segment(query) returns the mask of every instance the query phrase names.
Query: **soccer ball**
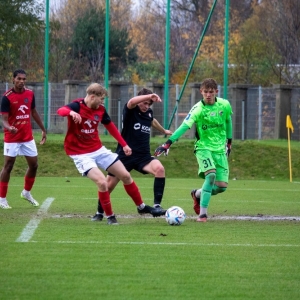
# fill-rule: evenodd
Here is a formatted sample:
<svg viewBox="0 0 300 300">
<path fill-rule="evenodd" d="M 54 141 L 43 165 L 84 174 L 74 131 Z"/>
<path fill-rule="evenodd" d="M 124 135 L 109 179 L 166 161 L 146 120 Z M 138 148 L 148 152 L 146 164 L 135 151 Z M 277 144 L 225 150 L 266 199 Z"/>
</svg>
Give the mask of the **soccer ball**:
<svg viewBox="0 0 300 300">
<path fill-rule="evenodd" d="M 181 225 L 184 221 L 186 217 L 186 215 L 183 209 L 177 206 L 172 206 L 167 210 L 165 214 L 166 222 L 170 225 Z"/>
</svg>

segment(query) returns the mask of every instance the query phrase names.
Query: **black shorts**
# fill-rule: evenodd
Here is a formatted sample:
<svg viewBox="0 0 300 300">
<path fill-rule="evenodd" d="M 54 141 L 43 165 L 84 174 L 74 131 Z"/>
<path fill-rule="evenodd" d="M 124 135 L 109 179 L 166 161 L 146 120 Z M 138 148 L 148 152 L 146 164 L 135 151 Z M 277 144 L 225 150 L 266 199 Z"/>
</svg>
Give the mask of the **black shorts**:
<svg viewBox="0 0 300 300">
<path fill-rule="evenodd" d="M 119 154 L 119 159 L 124 165 L 127 171 L 130 172 L 134 169 L 135 170 L 143 174 L 148 174 L 147 172 L 143 171 L 144 166 L 148 164 L 153 160 L 156 159 L 156 158 L 150 155 L 138 154 L 133 154 L 129 156 Z M 107 175 L 114 176 L 113 174 L 109 173 Z"/>
</svg>

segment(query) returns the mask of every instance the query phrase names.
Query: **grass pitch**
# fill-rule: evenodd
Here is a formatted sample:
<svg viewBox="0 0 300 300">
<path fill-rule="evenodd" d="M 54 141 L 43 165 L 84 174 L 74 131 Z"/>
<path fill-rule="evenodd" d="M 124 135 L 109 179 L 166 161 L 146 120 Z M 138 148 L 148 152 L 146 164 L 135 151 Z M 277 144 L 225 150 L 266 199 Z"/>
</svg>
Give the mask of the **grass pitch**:
<svg viewBox="0 0 300 300">
<path fill-rule="evenodd" d="M 89 221 L 97 207 L 97 187 L 85 177 L 38 177 L 31 194 L 42 204 L 36 209 L 20 198 L 23 182 L 23 177 L 12 177 L 7 198 L 13 209 L 0 211 L 0 299 L 199 299 L 300 299 L 300 217 L 299 182 L 240 180 L 230 180 L 228 190 L 224 193 L 212 197 L 209 209 L 209 219 L 207 223 L 199 224 L 193 211 L 190 190 L 202 185 L 201 179 L 167 178 L 163 206 L 167 208 L 176 204 L 185 210 L 187 217 L 182 226 L 169 226 L 163 217 L 157 218 L 139 216 L 133 203 L 120 183 L 112 194 L 113 207 L 120 226 L 108 226 L 105 220 L 98 222 Z M 148 176 L 135 179 L 146 203 L 152 205 L 152 193 L 153 179 Z"/>
</svg>

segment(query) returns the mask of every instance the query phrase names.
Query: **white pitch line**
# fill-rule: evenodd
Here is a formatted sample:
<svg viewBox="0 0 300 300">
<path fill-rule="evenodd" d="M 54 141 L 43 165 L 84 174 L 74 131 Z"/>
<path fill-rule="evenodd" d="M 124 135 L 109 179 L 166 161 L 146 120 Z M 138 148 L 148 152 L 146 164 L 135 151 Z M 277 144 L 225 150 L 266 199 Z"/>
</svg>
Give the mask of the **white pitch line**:
<svg viewBox="0 0 300 300">
<path fill-rule="evenodd" d="M 226 247 L 296 247 L 300 247 L 300 245 L 298 244 L 253 244 L 249 243 L 241 244 L 233 244 L 211 243 L 188 243 L 182 242 L 184 243 L 174 242 L 114 242 L 92 241 L 56 241 L 50 242 L 48 241 L 44 243 L 48 243 L 69 244 L 109 244 L 122 245 L 120 244 L 129 245 L 156 245 L 169 246 L 167 245 L 174 246 L 205 246 Z M 45 242 L 36 241 L 32 241 L 30 242 L 37 243 L 43 243 Z"/>
<path fill-rule="evenodd" d="M 49 208 L 51 204 L 54 200 L 56 198 L 47 198 L 43 203 L 37 212 L 37 216 L 31 219 L 28 223 L 23 230 L 21 234 L 17 239 L 16 242 L 29 242 L 38 226 L 41 220 L 43 215 L 46 213 Z"/>
<path fill-rule="evenodd" d="M 274 216 L 270 215 L 252 216 L 243 215 L 233 216 L 223 216 L 219 215 L 214 216 L 214 215 L 210 217 L 210 220 L 231 220 L 244 221 L 242 220 L 251 221 L 300 221 L 300 216 Z M 144 218 L 153 219 L 153 216 L 149 215 L 143 215 L 142 218 L 139 214 L 133 215 L 127 215 L 117 214 L 118 219 L 131 219 Z M 48 217 L 57 218 L 86 218 L 86 215 L 72 214 L 63 215 L 59 214 L 55 214 L 57 215 L 48 215 Z M 196 216 L 191 216 L 187 215 L 185 219 L 195 219 L 198 217 Z"/>
<path fill-rule="evenodd" d="M 211 219 L 226 220 L 251 220 L 255 221 L 256 220 L 261 221 L 269 220 L 274 221 L 278 220 L 280 221 L 285 220 L 296 221 L 300 221 L 300 217 L 298 216 L 267 216 L 261 215 L 263 216 L 221 216 L 211 217 Z"/>
</svg>

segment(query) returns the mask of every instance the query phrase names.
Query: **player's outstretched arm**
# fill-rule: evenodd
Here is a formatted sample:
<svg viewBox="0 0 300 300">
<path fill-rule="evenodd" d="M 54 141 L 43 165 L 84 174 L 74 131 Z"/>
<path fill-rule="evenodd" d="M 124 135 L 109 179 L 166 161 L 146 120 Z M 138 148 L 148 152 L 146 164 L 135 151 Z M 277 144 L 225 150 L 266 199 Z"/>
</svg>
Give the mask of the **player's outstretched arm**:
<svg viewBox="0 0 300 300">
<path fill-rule="evenodd" d="M 154 93 L 150 95 L 150 99 L 154 102 L 162 102 L 161 98 L 156 94 Z"/>
<path fill-rule="evenodd" d="M 127 144 L 125 140 L 123 138 L 115 125 L 111 120 L 108 124 L 103 124 L 104 126 L 108 131 L 120 145 L 124 148 Z M 128 145 L 128 150 L 126 147 L 126 152 L 124 149 L 125 154 L 128 153 L 129 149 L 131 150 Z M 131 154 L 131 153 L 129 154 L 130 156 Z"/>
<path fill-rule="evenodd" d="M 166 135 L 171 135 L 174 133 L 170 130 L 164 129 L 161 124 L 156 120 L 158 119 L 153 118 L 153 120 L 151 124 L 153 128 L 154 128 L 162 133 Z"/>
<path fill-rule="evenodd" d="M 136 96 L 130 99 L 127 103 L 127 107 L 130 109 L 132 109 L 138 105 L 136 104 L 138 104 L 144 101 L 151 100 L 153 102 L 162 102 L 161 98 L 156 94 L 153 93 L 153 94 L 142 95 Z"/>
</svg>

